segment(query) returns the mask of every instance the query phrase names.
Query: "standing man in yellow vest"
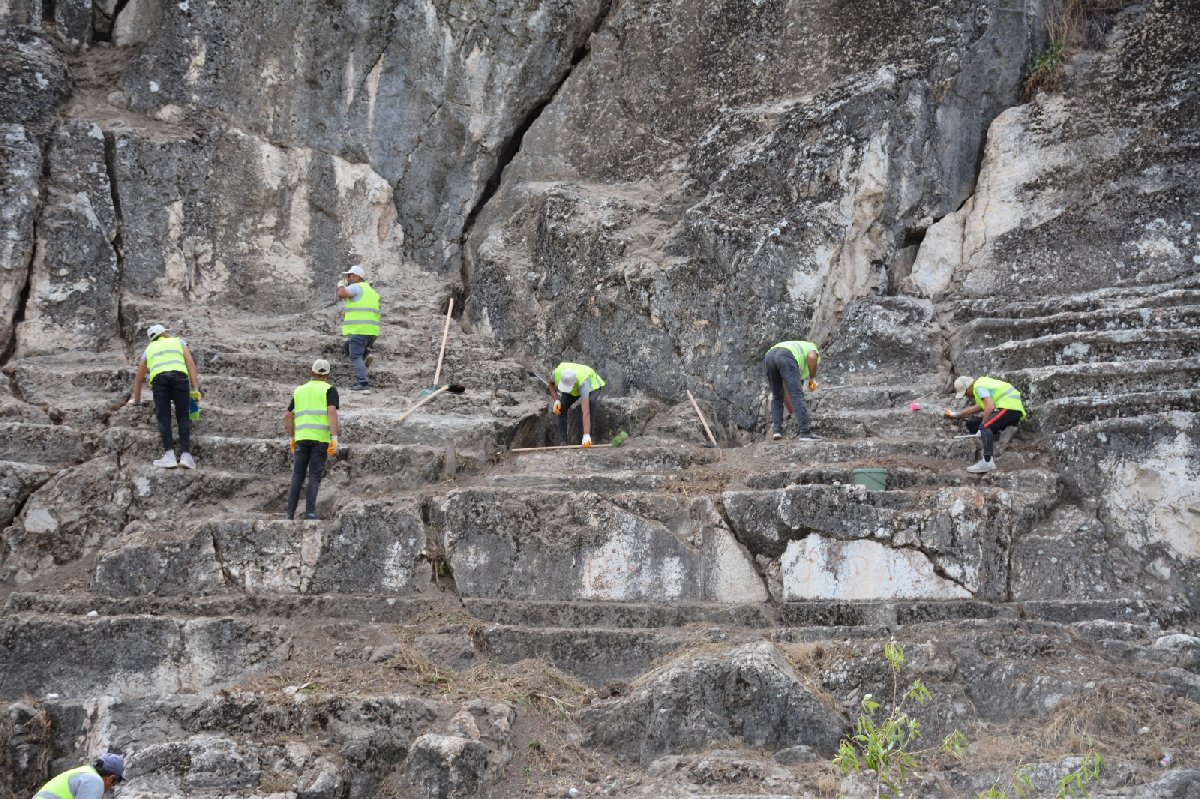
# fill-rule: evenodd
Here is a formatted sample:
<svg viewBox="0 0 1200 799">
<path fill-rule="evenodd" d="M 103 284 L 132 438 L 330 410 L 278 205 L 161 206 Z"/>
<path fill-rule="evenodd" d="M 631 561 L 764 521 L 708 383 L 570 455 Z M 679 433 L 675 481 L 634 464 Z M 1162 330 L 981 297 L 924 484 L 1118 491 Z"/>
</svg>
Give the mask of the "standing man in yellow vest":
<svg viewBox="0 0 1200 799">
<path fill-rule="evenodd" d="M 355 265 L 343 273 L 343 281 L 339 282 L 336 293 L 337 298 L 345 301 L 344 314 L 341 332 L 345 339 L 344 348 L 351 361 L 358 382 L 349 389 L 353 391 L 366 391 L 370 389 L 367 367 L 373 359 L 369 351 L 379 333 L 381 320 L 379 295 L 367 281 L 362 265 Z"/>
<path fill-rule="evenodd" d="M 818 440 L 818 436 L 811 431 L 809 416 L 802 396 L 803 382 L 807 379 L 809 392 L 815 391 L 817 387 L 815 379 L 821 357 L 817 345 L 807 341 L 784 341 L 770 348 L 763 362 L 771 393 L 772 439 L 777 441 L 783 438 L 783 413 L 784 407 L 795 416 L 799 430 L 798 438 L 802 440 Z"/>
<path fill-rule="evenodd" d="M 90 766 L 83 766 L 63 772 L 48 782 L 35 794 L 34 799 L 102 799 L 106 791 L 111 790 L 124 780 L 124 762 L 121 756 L 110 753 L 101 754 Z"/>
<path fill-rule="evenodd" d="M 294 458 L 292 478 L 288 494 L 286 520 L 293 520 L 298 503 L 300 492 L 307 476 L 304 520 L 315 520 L 318 491 L 327 459 L 336 455 L 338 443 L 338 417 L 339 399 L 337 389 L 329 384 L 330 363 L 324 359 L 317 359 L 311 366 L 311 379 L 294 390 L 291 402 L 285 415 L 285 424 Z"/>
<path fill-rule="evenodd" d="M 181 466 L 188 469 L 197 468 L 190 451 L 190 399 L 193 391 L 199 399 L 198 372 L 185 340 L 171 335 L 162 324 L 154 324 L 147 331 L 150 342 L 143 355 L 135 376 L 130 405 L 140 405 L 143 380 L 148 376 L 154 399 L 161 442 L 165 453 L 152 464 L 166 469 Z M 178 428 L 181 453 L 177 461 L 174 449 L 171 424 L 171 409 L 172 403 Z"/>
<path fill-rule="evenodd" d="M 1016 426 L 1028 416 L 1019 393 L 1012 385 L 991 377 L 976 377 L 960 376 L 954 381 L 955 397 L 961 400 L 970 394 L 975 404 L 958 412 L 947 409 L 943 412 L 946 418 L 959 419 L 982 413 L 982 418 L 968 420 L 965 425 L 968 433 L 979 436 L 982 442 L 982 459 L 965 470 L 972 473 L 986 473 L 994 470 L 993 451 L 995 435 L 1007 428 Z"/>
<path fill-rule="evenodd" d="M 594 369 L 585 365 L 562 361 L 554 370 L 548 385 L 550 393 L 554 400 L 553 409 L 558 418 L 558 436 L 560 444 L 567 444 L 567 422 L 569 409 L 577 400 L 581 400 L 582 430 L 582 448 L 590 448 L 592 444 L 591 432 L 591 418 L 601 390 L 606 384 Z"/>
</svg>

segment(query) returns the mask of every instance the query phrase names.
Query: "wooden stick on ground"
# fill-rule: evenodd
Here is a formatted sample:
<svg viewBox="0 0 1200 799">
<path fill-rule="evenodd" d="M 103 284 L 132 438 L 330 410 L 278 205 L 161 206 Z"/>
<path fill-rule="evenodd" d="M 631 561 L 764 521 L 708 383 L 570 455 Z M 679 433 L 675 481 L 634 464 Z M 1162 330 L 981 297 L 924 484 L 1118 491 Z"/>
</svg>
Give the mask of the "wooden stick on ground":
<svg viewBox="0 0 1200 799">
<path fill-rule="evenodd" d="M 688 397 L 691 402 L 696 413 L 699 418 L 710 441 L 715 446 L 717 446 L 717 442 L 702 413 L 691 391 L 687 390 Z"/>
<path fill-rule="evenodd" d="M 509 451 L 513 452 L 536 452 L 553 450 L 572 449 L 581 449 L 583 445 L 554 445 L 556 446 L 524 448 L 514 448 Z M 612 447 L 612 444 L 593 444 L 591 448 Z"/>
<path fill-rule="evenodd" d="M 454 298 L 450 296 L 449 300 L 445 323 L 433 384 L 435 386 L 439 385 L 440 371 L 442 367 L 445 350 L 454 302 Z"/>
<path fill-rule="evenodd" d="M 420 407 L 426 404 L 441 394 L 449 390 L 450 386 L 442 386 L 416 403 L 398 417 L 395 424 L 399 425 Z"/>
</svg>

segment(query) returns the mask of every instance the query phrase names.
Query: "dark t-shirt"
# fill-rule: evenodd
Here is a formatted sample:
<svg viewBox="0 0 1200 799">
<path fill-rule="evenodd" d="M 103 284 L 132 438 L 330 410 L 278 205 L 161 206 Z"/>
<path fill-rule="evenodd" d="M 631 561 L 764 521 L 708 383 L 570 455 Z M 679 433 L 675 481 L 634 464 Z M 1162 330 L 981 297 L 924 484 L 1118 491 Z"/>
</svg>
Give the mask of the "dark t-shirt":
<svg viewBox="0 0 1200 799">
<path fill-rule="evenodd" d="M 329 386 L 327 393 L 327 406 L 332 406 L 336 409 L 340 409 L 339 396 L 336 387 Z M 294 411 L 294 397 L 290 401 L 287 409 L 289 412 Z"/>
</svg>

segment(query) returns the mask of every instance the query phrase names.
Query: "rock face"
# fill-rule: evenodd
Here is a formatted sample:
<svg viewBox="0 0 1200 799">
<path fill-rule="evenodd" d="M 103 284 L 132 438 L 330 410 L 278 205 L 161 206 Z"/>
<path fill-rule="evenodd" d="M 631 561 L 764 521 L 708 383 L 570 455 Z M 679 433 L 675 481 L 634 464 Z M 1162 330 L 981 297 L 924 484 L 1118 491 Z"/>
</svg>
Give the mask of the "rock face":
<svg viewBox="0 0 1200 799">
<path fill-rule="evenodd" d="M 541 352 L 566 352 L 603 370 L 626 372 L 632 386 L 674 397 L 686 386 L 721 401 L 737 424 L 749 427 L 758 417 L 759 359 L 779 340 L 809 338 L 826 344 L 845 305 L 869 293 L 885 291 L 901 263 L 911 264 L 910 240 L 970 196 L 980 147 L 989 121 L 1017 96 L 1020 75 L 1039 38 L 1040 4 L 939 4 L 936 9 L 908 4 L 855 8 L 853 24 L 841 4 L 817 5 L 779 1 L 719 10 L 696 9 L 690 3 L 622 3 L 579 74 L 531 129 L 501 191 L 470 238 L 470 315 L 502 339 Z M 576 309 L 567 320 L 537 309 L 545 306 Z"/>
<path fill-rule="evenodd" d="M 630 696 L 594 708 L 588 715 L 594 726 L 594 739 L 647 764 L 660 755 L 734 742 L 773 749 L 805 744 L 826 754 L 834 749 L 846 722 L 835 709 L 828 706 L 804 686 L 800 678 L 775 647 L 762 642 L 713 656 L 680 661 L 648 675 Z"/>
</svg>

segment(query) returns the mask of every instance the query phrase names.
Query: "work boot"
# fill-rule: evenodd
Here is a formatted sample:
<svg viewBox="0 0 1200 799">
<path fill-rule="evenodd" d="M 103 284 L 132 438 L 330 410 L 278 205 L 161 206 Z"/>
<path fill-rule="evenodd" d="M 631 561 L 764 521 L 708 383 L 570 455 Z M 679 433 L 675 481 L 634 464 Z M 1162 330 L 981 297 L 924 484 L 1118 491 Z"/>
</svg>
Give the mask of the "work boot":
<svg viewBox="0 0 1200 799">
<path fill-rule="evenodd" d="M 183 452 L 179 458 L 179 465 L 184 468 L 189 469 L 195 469 L 196 465 L 192 455 L 188 452 Z"/>
<path fill-rule="evenodd" d="M 966 468 L 966 471 L 970 473 L 979 474 L 990 472 L 996 469 L 994 461 L 981 459 L 980 461 Z"/>
<path fill-rule="evenodd" d="M 158 459 L 152 462 L 154 466 L 170 469 L 175 468 L 179 465 L 175 454 L 173 450 L 168 450 Z"/>
</svg>

